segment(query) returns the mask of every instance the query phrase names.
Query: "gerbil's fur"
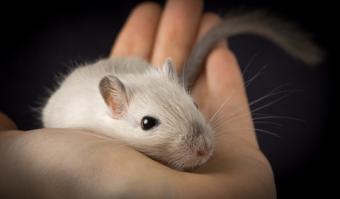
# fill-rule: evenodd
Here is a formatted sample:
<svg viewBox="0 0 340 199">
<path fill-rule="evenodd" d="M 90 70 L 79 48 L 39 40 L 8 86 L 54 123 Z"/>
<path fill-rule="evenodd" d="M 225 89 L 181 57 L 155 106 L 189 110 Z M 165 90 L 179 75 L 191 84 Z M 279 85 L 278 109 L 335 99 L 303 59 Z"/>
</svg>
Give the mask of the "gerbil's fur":
<svg viewBox="0 0 340 199">
<path fill-rule="evenodd" d="M 114 58 L 100 61 L 77 68 L 67 76 L 60 86 L 52 95 L 43 109 L 42 118 L 44 126 L 52 128 L 77 128 L 90 130 L 119 139 L 138 150 L 177 169 L 193 168 L 206 162 L 212 154 L 214 147 L 214 132 L 194 104 L 193 100 L 187 92 L 191 87 L 201 71 L 206 57 L 215 44 L 220 40 L 240 33 L 255 33 L 269 38 L 285 49 L 289 53 L 309 64 L 317 64 L 322 59 L 322 54 L 318 47 L 292 25 L 276 18 L 269 17 L 261 12 L 253 12 L 246 14 L 234 14 L 229 16 L 220 24 L 207 33 L 203 38 L 194 48 L 184 67 L 181 78 L 178 78 L 170 60 L 166 60 L 162 68 L 157 68 L 138 58 Z M 144 127 L 144 123 L 151 126 Z"/>
<path fill-rule="evenodd" d="M 204 163 L 211 156 L 213 149 L 213 132 L 211 128 L 194 104 L 192 99 L 178 82 L 177 76 L 171 63 L 168 59 L 162 68 L 153 67 L 141 59 L 135 58 L 114 58 L 100 61 L 93 64 L 77 68 L 67 77 L 51 97 L 43 110 L 43 123 L 45 127 L 54 128 L 81 128 L 104 134 L 122 140 L 129 145 L 140 151 L 177 169 L 192 168 Z M 153 116 L 159 120 L 159 125 L 151 130 L 141 130 L 141 121 L 144 116 Z"/>
</svg>

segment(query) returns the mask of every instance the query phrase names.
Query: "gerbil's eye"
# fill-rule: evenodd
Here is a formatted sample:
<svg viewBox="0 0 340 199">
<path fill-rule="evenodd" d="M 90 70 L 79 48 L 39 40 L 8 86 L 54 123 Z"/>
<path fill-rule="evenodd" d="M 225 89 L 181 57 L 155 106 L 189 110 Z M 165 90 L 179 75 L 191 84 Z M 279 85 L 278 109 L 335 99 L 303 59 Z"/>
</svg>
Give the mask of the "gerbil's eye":
<svg viewBox="0 0 340 199">
<path fill-rule="evenodd" d="M 159 121 L 157 119 L 150 116 L 144 116 L 141 121 L 141 126 L 143 130 L 148 130 L 158 125 L 159 123 Z"/>
<path fill-rule="evenodd" d="M 195 101 L 194 104 L 198 110 L 199 106 L 198 105 Z"/>
</svg>

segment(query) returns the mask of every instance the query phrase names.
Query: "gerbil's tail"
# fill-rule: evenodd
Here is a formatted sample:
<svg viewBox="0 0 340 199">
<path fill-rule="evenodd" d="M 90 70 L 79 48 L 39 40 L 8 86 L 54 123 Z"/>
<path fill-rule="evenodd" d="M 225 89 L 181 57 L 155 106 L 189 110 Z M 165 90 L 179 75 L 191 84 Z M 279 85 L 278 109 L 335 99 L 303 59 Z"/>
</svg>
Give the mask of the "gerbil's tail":
<svg viewBox="0 0 340 199">
<path fill-rule="evenodd" d="M 206 34 L 194 47 L 192 52 L 184 66 L 180 79 L 182 80 L 186 88 L 190 88 L 191 87 L 201 71 L 205 59 L 216 43 L 223 39 L 227 39 L 232 36 L 248 33 L 255 34 L 266 37 L 284 49 L 288 53 L 297 58 L 310 65 L 316 65 L 322 61 L 324 53 L 309 37 L 309 36 L 293 24 L 268 14 L 262 11 L 254 11 L 246 13 L 236 12 L 228 14 L 225 19 Z"/>
</svg>

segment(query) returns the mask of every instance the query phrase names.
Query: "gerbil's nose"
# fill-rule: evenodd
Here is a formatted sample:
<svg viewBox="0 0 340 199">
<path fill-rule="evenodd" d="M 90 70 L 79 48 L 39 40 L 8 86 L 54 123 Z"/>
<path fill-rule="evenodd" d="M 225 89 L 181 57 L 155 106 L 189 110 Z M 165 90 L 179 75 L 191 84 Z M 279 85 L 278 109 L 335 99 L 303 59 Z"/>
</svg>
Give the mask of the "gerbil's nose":
<svg viewBox="0 0 340 199">
<path fill-rule="evenodd" d="M 207 150 L 203 150 L 201 149 L 197 151 L 197 156 L 203 156 L 207 155 L 208 151 L 207 153 Z"/>
<path fill-rule="evenodd" d="M 196 151 L 197 156 L 201 156 L 200 157 L 208 155 L 212 149 L 212 146 L 203 145 L 205 146 L 200 148 Z"/>
</svg>

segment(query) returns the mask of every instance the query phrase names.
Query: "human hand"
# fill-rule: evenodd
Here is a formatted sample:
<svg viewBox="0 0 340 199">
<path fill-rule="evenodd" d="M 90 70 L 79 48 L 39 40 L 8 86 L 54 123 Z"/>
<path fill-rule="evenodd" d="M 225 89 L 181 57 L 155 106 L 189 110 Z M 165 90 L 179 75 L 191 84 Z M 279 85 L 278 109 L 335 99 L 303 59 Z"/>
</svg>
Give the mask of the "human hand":
<svg viewBox="0 0 340 199">
<path fill-rule="evenodd" d="M 221 21 L 217 14 L 209 13 L 201 14 L 202 8 L 202 1 L 187 1 L 170 0 L 167 5 L 163 13 L 157 5 L 153 4 L 145 4 L 136 8 L 129 18 L 123 29 L 120 33 L 111 52 L 111 57 L 128 56 L 135 56 L 142 57 L 156 66 L 161 66 L 164 61 L 167 57 L 171 57 L 176 67 L 177 71 L 182 71 L 182 67 L 185 60 L 189 55 L 194 44 L 200 38 L 210 29 Z M 200 76 L 193 89 L 192 94 L 200 108 L 201 112 L 209 119 L 222 107 L 213 118 L 216 122 L 223 116 L 224 120 L 242 113 L 243 117 L 235 121 L 233 127 L 224 123 L 224 127 L 231 130 L 238 126 L 244 127 L 240 130 L 250 132 L 245 135 L 252 144 L 257 145 L 250 113 L 246 96 L 243 86 L 243 80 L 238 67 L 237 61 L 231 51 L 227 49 L 226 45 L 222 41 L 216 47 L 208 58 L 205 69 Z M 223 108 L 221 105 L 226 102 Z"/>
<path fill-rule="evenodd" d="M 275 198 L 275 189 L 270 166 L 265 158 L 258 148 L 242 80 L 236 59 L 224 44 L 219 44 L 207 59 L 206 68 L 193 88 L 192 94 L 199 105 L 201 111 L 208 118 L 213 116 L 225 99 L 229 99 L 226 104 L 215 117 L 217 121 L 225 121 L 235 118 L 232 122 L 217 123 L 216 150 L 211 160 L 194 172 L 189 173 L 172 170 L 123 145 L 103 137 L 99 137 L 82 131 L 59 129 L 40 129 L 24 135 L 18 131 L 16 135 L 8 133 L 0 135 L 0 151 L 1 157 L 18 162 L 17 167 L 10 171 L 24 171 L 23 165 L 32 165 L 27 167 L 24 176 L 26 181 L 31 183 L 32 190 L 36 190 L 40 196 L 92 198 L 117 197 L 171 197 L 202 198 L 210 197 L 251 198 Z M 118 38 L 112 51 L 112 56 L 139 56 L 145 58 L 155 65 L 160 65 L 166 57 L 172 57 L 179 71 L 197 37 L 201 35 L 220 20 L 216 15 L 212 14 L 201 15 L 202 1 L 188 1 L 170 0 L 162 13 L 160 6 L 150 3 L 142 4 L 133 11 Z M 13 149 L 10 153 L 5 150 L 9 147 Z M 68 186 L 62 186 L 66 180 Z"/>
<path fill-rule="evenodd" d="M 206 118 L 211 119 L 216 131 L 216 150 L 211 160 L 196 171 L 211 177 L 211 182 L 201 179 L 194 180 L 193 176 L 188 174 L 188 180 L 194 187 L 191 194 L 196 192 L 198 196 L 202 196 L 200 191 L 210 187 L 216 195 L 225 196 L 232 193 L 231 188 L 226 191 L 225 186 L 231 183 L 225 182 L 231 180 L 229 175 L 243 176 L 247 181 L 237 181 L 240 187 L 247 185 L 254 191 L 262 191 L 271 197 L 275 197 L 275 189 L 270 165 L 259 149 L 256 140 L 255 133 L 242 78 L 237 61 L 234 56 L 224 43 L 219 43 L 207 59 L 205 70 L 200 76 L 193 89 L 192 94 Z M 139 8 L 131 15 L 128 22 L 119 36 L 112 51 L 112 56 L 141 56 L 155 65 L 160 65 L 166 57 L 171 57 L 177 67 L 177 71 L 181 71 L 183 64 L 188 56 L 194 43 L 221 20 L 216 14 L 208 13 L 201 15 L 202 1 L 175 1 L 169 1 L 162 15 L 157 7 Z M 185 185 L 186 181 L 182 181 L 185 188 L 182 193 L 190 193 Z M 263 179 L 263 184 L 259 185 L 257 179 Z M 210 172 L 214 172 L 214 177 L 210 176 Z M 235 188 L 235 194 L 241 189 Z M 160 21 L 155 20 L 162 16 Z M 141 34 L 140 30 L 145 30 Z M 265 198 L 263 194 L 260 198 Z"/>
</svg>

